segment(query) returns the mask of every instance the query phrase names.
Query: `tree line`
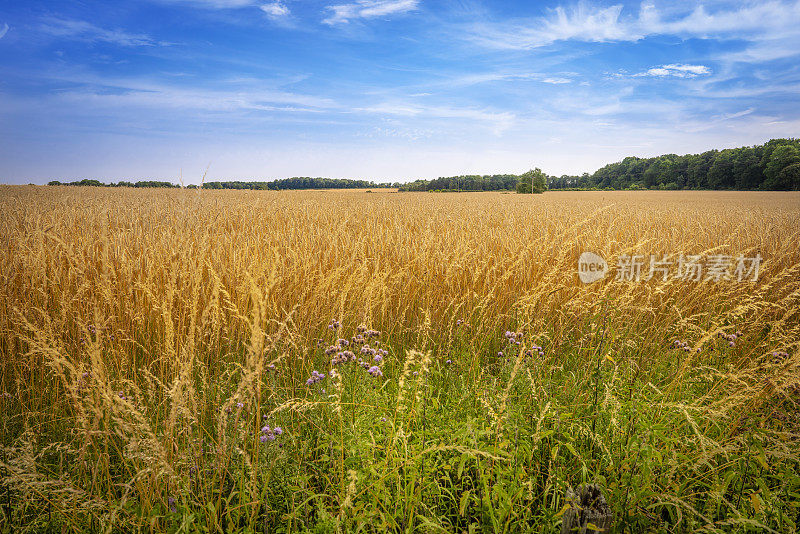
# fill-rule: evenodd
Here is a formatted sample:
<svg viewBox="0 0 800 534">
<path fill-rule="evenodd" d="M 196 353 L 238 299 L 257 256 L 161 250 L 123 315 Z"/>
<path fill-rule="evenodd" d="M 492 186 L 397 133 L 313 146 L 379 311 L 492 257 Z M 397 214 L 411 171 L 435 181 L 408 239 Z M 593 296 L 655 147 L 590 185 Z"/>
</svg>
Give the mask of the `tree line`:
<svg viewBox="0 0 800 534">
<path fill-rule="evenodd" d="M 48 182 L 48 185 L 90 186 L 101 187 L 124 187 L 147 188 L 176 188 L 180 187 L 179 185 L 164 181 L 138 181 L 136 182 L 122 181 L 115 183 L 104 183 L 95 179 L 83 179 L 78 181 L 68 182 L 62 182 L 55 180 Z"/>
<path fill-rule="evenodd" d="M 592 174 L 586 173 L 580 176 L 548 177 L 548 188 L 553 189 L 604 189 L 617 190 L 656 189 L 671 190 L 690 189 L 735 190 L 800 190 L 800 139 L 772 139 L 765 144 L 731 149 L 712 150 L 697 154 L 680 155 L 668 154 L 650 158 L 627 157 L 621 161 L 604 166 Z"/>
<path fill-rule="evenodd" d="M 515 190 L 521 193 L 531 193 L 531 183 L 536 193 L 545 189 L 558 190 L 626 190 L 649 189 L 674 190 L 686 189 L 753 190 L 800 190 L 800 139 L 773 139 L 762 145 L 720 150 L 712 150 L 699 154 L 678 155 L 668 154 L 650 158 L 628 157 L 619 162 L 606 165 L 592 174 L 549 176 L 537 169 L 518 175 L 474 175 L 442 177 L 432 180 L 418 180 L 400 186 L 399 191 L 476 191 Z"/>
<path fill-rule="evenodd" d="M 361 180 L 302 177 L 293 177 L 269 181 L 220 181 L 206 182 L 202 184 L 202 189 L 239 189 L 262 190 L 313 189 L 353 189 L 376 188 L 399 188 L 401 183 L 377 183 L 373 181 Z M 182 186 L 164 181 L 139 181 L 135 182 L 123 181 L 115 183 L 106 183 L 93 179 L 83 179 L 71 182 L 50 181 L 48 185 L 90 186 L 105 187 L 155 187 L 178 188 Z M 192 184 L 185 188 L 191 189 L 198 189 L 197 185 Z"/>
<path fill-rule="evenodd" d="M 499 174 L 497 175 L 465 175 L 449 177 L 441 177 L 431 180 L 420 180 L 400 185 L 399 190 L 404 192 L 423 191 L 484 191 L 515 190 L 520 180 L 519 175 L 509 174 Z"/>
<path fill-rule="evenodd" d="M 403 192 L 424 191 L 514 191 L 524 193 L 571 189 L 588 190 L 626 190 L 649 189 L 672 190 L 690 189 L 733 190 L 800 190 L 800 139 L 772 139 L 762 145 L 710 151 L 684 155 L 668 154 L 650 158 L 627 157 L 621 161 L 604 166 L 592 174 L 549 176 L 537 168 L 522 174 L 466 175 L 438 178 L 430 180 L 419 179 L 409 183 L 377 183 L 373 181 L 329 178 L 295 177 L 270 181 L 215 181 L 202 184 L 203 189 L 248 189 L 263 190 L 396 188 Z M 181 187 L 164 181 L 124 181 L 108 184 L 90 178 L 66 183 L 51 181 L 49 185 L 103 186 L 110 187 Z M 199 187 L 191 184 L 188 188 Z"/>
</svg>

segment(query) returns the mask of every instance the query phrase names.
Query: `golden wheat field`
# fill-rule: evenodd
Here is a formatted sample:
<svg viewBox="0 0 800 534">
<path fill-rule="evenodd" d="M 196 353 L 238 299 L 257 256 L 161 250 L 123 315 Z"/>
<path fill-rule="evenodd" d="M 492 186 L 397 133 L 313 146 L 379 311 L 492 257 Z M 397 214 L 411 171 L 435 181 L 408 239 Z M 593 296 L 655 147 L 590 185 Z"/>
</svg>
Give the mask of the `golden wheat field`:
<svg viewBox="0 0 800 534">
<path fill-rule="evenodd" d="M 611 519 L 597 529 L 619 532 L 799 532 L 800 505 L 800 193 L 683 192 L 549 192 L 542 195 L 336 191 L 201 191 L 74 187 L 0 186 L 0 532 L 559 532 L 582 510 L 570 491 L 594 483 L 605 496 L 596 511 Z M 646 278 L 649 256 L 731 256 L 731 278 L 714 279 Z M 580 283 L 577 261 L 586 250 L 611 259 L 641 254 L 645 259 L 642 279 Z M 757 280 L 732 274 L 738 257 L 762 257 Z"/>
</svg>

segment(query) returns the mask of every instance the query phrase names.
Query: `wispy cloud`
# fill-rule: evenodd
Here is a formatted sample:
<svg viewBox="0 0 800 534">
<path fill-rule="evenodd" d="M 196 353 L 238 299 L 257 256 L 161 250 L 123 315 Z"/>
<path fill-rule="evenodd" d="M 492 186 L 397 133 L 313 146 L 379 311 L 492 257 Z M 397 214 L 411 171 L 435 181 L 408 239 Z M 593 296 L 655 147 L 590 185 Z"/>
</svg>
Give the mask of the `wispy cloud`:
<svg viewBox="0 0 800 534">
<path fill-rule="evenodd" d="M 327 9 L 332 12 L 330 16 L 322 21 L 330 25 L 342 24 L 361 19 L 368 19 L 390 15 L 406 13 L 417 9 L 420 0 L 358 0 L 357 2 L 348 4 L 341 4 L 328 6 Z"/>
<path fill-rule="evenodd" d="M 265 13 L 272 19 L 280 19 L 286 17 L 290 15 L 290 10 L 286 6 L 286 5 L 279 1 L 268 4 L 261 5 L 260 9 Z"/>
<path fill-rule="evenodd" d="M 667 19 L 653 4 L 643 3 L 637 15 L 624 13 L 622 4 L 604 7 L 583 3 L 571 8 L 558 7 L 549 11 L 547 16 L 532 19 L 473 23 L 471 31 L 460 35 L 484 46 L 503 49 L 530 49 L 549 45 L 558 41 L 574 40 L 588 42 L 632 42 L 656 35 L 675 35 L 684 37 L 707 38 L 736 34 L 736 38 L 767 38 L 789 34 L 797 35 L 800 22 L 800 1 L 792 2 L 768 1 L 731 9 L 709 12 L 702 5 L 680 16 Z"/>
<path fill-rule="evenodd" d="M 298 93 L 294 93 L 273 89 L 262 89 L 256 84 L 250 84 L 233 88 L 188 88 L 137 80 L 123 80 L 104 80 L 97 84 L 88 84 L 73 90 L 59 92 L 57 98 L 63 101 L 101 106 L 119 110 L 154 109 L 181 109 L 198 112 L 269 111 L 302 112 L 316 112 L 335 109 L 339 106 L 331 99 Z"/>
<path fill-rule="evenodd" d="M 127 47 L 146 46 L 153 46 L 166 43 L 161 43 L 144 34 L 130 33 L 120 29 L 105 29 L 86 21 L 54 17 L 47 17 L 40 27 L 41 31 L 54 37 L 93 42 L 105 42 Z"/>
<path fill-rule="evenodd" d="M 571 79 L 563 78 L 559 78 L 547 77 L 549 78 L 545 78 L 541 81 L 544 83 L 553 84 L 559 85 L 557 84 L 568 84 L 572 82 L 572 80 Z"/>
<path fill-rule="evenodd" d="M 460 107 L 433 105 L 427 105 L 404 102 L 388 102 L 374 106 L 356 109 L 359 111 L 374 114 L 413 117 L 431 119 L 456 119 L 487 123 L 494 134 L 498 135 L 512 127 L 516 118 L 515 113 L 504 111 L 498 111 L 469 107 Z"/>
<path fill-rule="evenodd" d="M 200 7 L 216 9 L 225 9 L 238 8 L 252 6 L 255 2 L 252 0 L 161 0 L 162 2 L 175 4 L 179 3 L 184 4 L 191 4 Z"/>
<path fill-rule="evenodd" d="M 556 72 L 547 74 L 535 72 L 496 72 L 472 73 L 448 77 L 439 82 L 423 84 L 426 87 L 465 87 L 488 83 L 505 82 L 538 82 L 552 84 L 563 84 L 572 83 L 573 77 L 578 75 L 573 72 Z"/>
<path fill-rule="evenodd" d="M 650 68 L 646 71 L 631 75 L 637 77 L 666 77 L 689 78 L 693 78 L 704 75 L 709 75 L 711 71 L 707 66 L 701 65 L 675 64 L 668 64 Z"/>
<path fill-rule="evenodd" d="M 0 39 L 4 37 L 10 28 L 8 24 L 4 22 L 2 30 L 1 28 L 0 31 Z"/>
</svg>

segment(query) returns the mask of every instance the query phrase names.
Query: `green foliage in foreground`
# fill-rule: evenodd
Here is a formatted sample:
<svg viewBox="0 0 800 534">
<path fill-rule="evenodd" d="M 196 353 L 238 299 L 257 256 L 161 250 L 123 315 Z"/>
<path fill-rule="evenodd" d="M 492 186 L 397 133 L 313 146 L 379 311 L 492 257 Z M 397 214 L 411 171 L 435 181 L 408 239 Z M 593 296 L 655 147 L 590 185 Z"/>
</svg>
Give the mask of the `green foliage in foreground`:
<svg viewBox="0 0 800 534">
<path fill-rule="evenodd" d="M 60 418 L 41 421 L 30 408 L 43 400 L 20 395 L 3 397 L 0 531 L 26 532 L 102 530 L 188 532 L 555 532 L 560 526 L 566 488 L 593 481 L 603 487 L 618 531 L 797 532 L 800 509 L 800 453 L 798 449 L 798 391 L 777 389 L 797 369 L 796 356 L 762 357 L 759 374 L 734 365 L 758 345 L 761 332 L 745 333 L 732 348 L 724 338 L 704 344 L 705 364 L 687 366 L 683 349 L 674 349 L 668 337 L 656 358 L 626 340 L 624 331 L 607 328 L 600 314 L 576 326 L 573 338 L 552 342 L 545 331 L 514 335 L 519 347 L 500 333 L 477 348 L 471 343 L 468 322 L 452 326 L 449 343 L 428 345 L 425 353 L 406 350 L 414 340 L 381 336 L 389 353 L 382 365 L 383 377 L 373 377 L 355 362 L 338 364 L 333 377 L 325 350 L 338 337 L 334 331 L 320 332 L 325 341 L 307 352 L 276 346 L 263 356 L 228 350 L 228 356 L 185 360 L 179 380 L 163 385 L 145 368 L 136 382 L 119 381 L 112 367 L 112 344 L 101 330 L 90 334 L 88 351 L 95 353 L 90 371 L 57 358 L 49 362 L 55 374 L 46 401 L 62 405 Z M 777 381 L 772 393 L 748 401 L 750 411 L 735 410 L 737 394 L 751 397 L 766 376 Z M 262 443 L 262 425 L 280 426 L 284 432 Z M 304 382 L 315 368 L 328 376 L 309 387 Z"/>
</svg>

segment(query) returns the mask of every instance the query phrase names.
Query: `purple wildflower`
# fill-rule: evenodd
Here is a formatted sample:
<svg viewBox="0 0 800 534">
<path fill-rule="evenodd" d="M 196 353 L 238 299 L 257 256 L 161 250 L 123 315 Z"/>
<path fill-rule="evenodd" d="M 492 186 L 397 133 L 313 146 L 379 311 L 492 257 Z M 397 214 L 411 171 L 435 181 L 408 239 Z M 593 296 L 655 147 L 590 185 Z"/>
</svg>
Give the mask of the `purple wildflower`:
<svg viewBox="0 0 800 534">
<path fill-rule="evenodd" d="M 306 381 L 306 385 L 310 386 L 324 379 L 325 378 L 325 374 L 319 372 L 313 369 L 311 377 Z"/>
</svg>

